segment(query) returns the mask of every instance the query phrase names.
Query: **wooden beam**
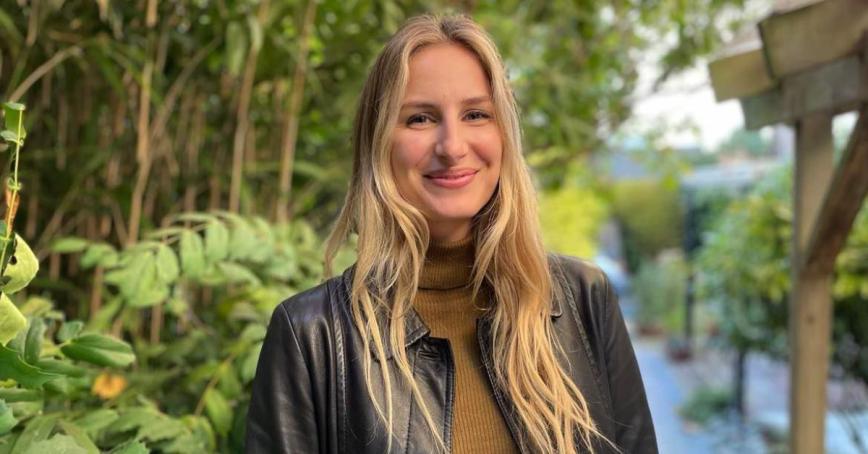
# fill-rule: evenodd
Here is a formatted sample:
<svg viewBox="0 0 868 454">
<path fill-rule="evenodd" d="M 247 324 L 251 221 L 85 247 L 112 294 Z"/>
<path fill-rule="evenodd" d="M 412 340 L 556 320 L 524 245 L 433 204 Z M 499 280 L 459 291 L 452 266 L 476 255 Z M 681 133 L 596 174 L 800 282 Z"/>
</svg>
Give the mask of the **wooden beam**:
<svg viewBox="0 0 868 454">
<path fill-rule="evenodd" d="M 753 129 L 776 123 L 784 122 L 791 123 L 804 116 L 818 112 L 827 112 L 833 114 L 854 110 L 862 103 L 868 100 L 868 65 L 858 54 L 812 70 L 788 77 L 782 80 L 779 86 L 758 95 L 743 97 L 741 101 L 746 128 Z"/>
<path fill-rule="evenodd" d="M 764 59 L 762 48 L 755 49 L 716 60 L 709 64 L 709 75 L 716 99 L 719 102 L 730 99 L 755 95 L 774 87 L 774 82 L 769 76 Z"/>
<path fill-rule="evenodd" d="M 794 195 L 792 278 L 793 286 L 790 297 L 790 395 L 790 452 L 797 454 L 811 454 L 824 452 L 826 403 L 826 382 L 829 364 L 832 306 L 831 293 L 832 274 L 810 274 L 801 269 L 802 257 L 833 171 L 832 116 L 822 113 L 808 116 L 799 120 L 796 124 L 797 140 L 793 189 Z"/>
<path fill-rule="evenodd" d="M 868 28 L 868 5 L 865 0 L 826 0 L 782 13 L 773 14 L 759 23 L 759 27 L 770 72 L 773 78 L 781 78 L 852 54 L 859 48 L 860 40 Z"/>
<path fill-rule="evenodd" d="M 836 172 L 820 210 L 819 215 L 805 252 L 803 267 L 808 273 L 819 274 L 830 274 L 833 270 L 836 257 L 844 245 L 847 237 L 868 193 L 868 104 L 859 113 L 859 118 L 854 128 L 847 148 L 838 165 Z"/>
</svg>

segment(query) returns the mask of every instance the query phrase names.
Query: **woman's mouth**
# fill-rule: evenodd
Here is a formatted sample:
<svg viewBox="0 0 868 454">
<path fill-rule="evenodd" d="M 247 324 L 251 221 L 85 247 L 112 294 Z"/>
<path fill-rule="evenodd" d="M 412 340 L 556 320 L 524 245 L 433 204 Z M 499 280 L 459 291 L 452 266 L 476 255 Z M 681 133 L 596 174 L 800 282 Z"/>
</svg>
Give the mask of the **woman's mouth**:
<svg viewBox="0 0 868 454">
<path fill-rule="evenodd" d="M 463 187 L 470 183 L 478 171 L 479 170 L 467 169 L 460 169 L 458 170 L 442 171 L 434 172 L 424 175 L 424 178 L 439 187 L 450 189 L 455 189 Z"/>
</svg>

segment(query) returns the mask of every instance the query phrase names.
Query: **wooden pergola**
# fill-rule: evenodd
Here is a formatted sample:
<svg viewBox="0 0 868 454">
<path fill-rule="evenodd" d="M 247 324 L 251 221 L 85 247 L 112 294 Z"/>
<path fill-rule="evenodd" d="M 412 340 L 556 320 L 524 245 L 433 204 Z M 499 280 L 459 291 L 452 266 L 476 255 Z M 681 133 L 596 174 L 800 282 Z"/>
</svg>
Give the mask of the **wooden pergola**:
<svg viewBox="0 0 868 454">
<path fill-rule="evenodd" d="M 842 248 L 868 192 L 868 0 L 778 0 L 772 14 L 759 22 L 756 27 L 730 43 L 722 55 L 708 66 L 717 101 L 739 98 L 747 128 L 752 129 L 779 123 L 793 124 L 796 132 L 796 147 L 794 161 L 792 287 L 790 295 L 789 341 L 791 354 L 790 377 L 790 452 L 797 454 L 824 453 L 827 379 L 829 366 L 832 311 L 832 275 L 835 259 Z M 836 114 L 857 110 L 858 118 L 846 149 L 836 165 L 833 154 L 832 120 Z"/>
</svg>

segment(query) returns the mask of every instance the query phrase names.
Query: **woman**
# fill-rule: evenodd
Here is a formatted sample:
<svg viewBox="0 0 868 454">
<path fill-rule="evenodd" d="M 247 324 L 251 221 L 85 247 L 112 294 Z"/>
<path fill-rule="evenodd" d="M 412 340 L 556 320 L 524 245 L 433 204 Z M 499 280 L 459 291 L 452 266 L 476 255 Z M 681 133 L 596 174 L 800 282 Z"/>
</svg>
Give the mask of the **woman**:
<svg viewBox="0 0 868 454">
<path fill-rule="evenodd" d="M 274 312 L 256 371 L 247 429 L 247 451 L 257 453 L 501 453 L 656 452 L 656 442 L 641 378 L 617 302 L 606 276 L 595 266 L 576 259 L 546 255 L 541 244 L 533 188 L 522 154 L 518 114 L 500 57 L 487 34 L 467 17 L 420 17 L 409 20 L 388 42 L 375 63 L 363 89 L 354 126 L 354 166 L 348 195 L 327 249 L 326 270 L 337 249 L 350 233 L 358 233 L 358 261 L 341 275 L 285 301 Z"/>
</svg>

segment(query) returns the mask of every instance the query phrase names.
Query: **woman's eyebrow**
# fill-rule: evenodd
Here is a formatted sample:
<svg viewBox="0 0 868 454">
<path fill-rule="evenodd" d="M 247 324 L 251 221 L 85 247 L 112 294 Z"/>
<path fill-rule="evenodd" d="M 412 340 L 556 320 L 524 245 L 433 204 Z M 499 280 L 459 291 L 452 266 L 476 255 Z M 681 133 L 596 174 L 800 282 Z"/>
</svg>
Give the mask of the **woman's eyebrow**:
<svg viewBox="0 0 868 454">
<path fill-rule="evenodd" d="M 421 100 L 417 101 L 412 100 L 402 104 L 401 109 L 409 108 L 432 109 L 440 108 L 438 104 L 434 102 Z M 461 101 L 461 105 L 476 105 L 491 101 L 491 96 L 487 95 L 480 95 L 482 96 L 477 96 L 466 98 Z"/>
</svg>

